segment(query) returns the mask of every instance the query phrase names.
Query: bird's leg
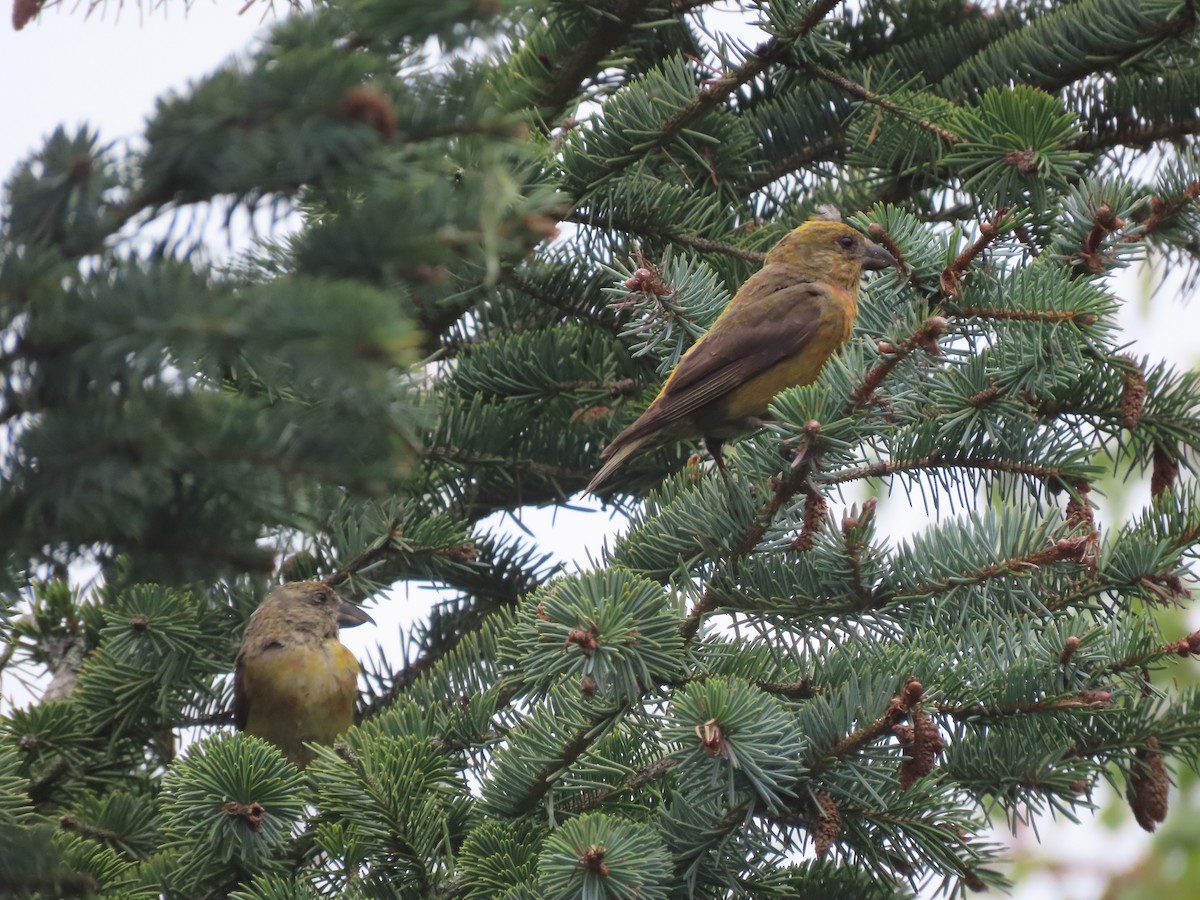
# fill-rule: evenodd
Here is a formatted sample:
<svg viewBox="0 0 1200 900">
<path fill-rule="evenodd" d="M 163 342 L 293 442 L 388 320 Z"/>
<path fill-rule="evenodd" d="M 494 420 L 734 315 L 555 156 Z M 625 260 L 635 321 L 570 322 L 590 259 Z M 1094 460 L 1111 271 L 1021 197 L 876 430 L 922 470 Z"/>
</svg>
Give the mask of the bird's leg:
<svg viewBox="0 0 1200 900">
<path fill-rule="evenodd" d="M 726 484 L 731 480 L 727 470 L 721 448 L 724 442 L 722 439 L 711 437 L 705 437 L 704 440 L 705 447 L 714 461 Z"/>
</svg>

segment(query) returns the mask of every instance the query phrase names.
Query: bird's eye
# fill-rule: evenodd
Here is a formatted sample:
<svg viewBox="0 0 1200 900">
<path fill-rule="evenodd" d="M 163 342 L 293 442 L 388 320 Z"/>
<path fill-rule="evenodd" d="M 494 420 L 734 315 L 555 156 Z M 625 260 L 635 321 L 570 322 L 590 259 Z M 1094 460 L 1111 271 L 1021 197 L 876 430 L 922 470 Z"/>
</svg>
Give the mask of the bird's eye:
<svg viewBox="0 0 1200 900">
<path fill-rule="evenodd" d="M 328 602 L 329 596 L 327 592 L 323 591 L 315 591 L 312 596 L 313 603 L 320 605 Z"/>
<path fill-rule="evenodd" d="M 838 239 L 838 244 L 845 249 L 852 249 L 855 245 L 855 239 L 849 235 L 845 235 Z"/>
</svg>

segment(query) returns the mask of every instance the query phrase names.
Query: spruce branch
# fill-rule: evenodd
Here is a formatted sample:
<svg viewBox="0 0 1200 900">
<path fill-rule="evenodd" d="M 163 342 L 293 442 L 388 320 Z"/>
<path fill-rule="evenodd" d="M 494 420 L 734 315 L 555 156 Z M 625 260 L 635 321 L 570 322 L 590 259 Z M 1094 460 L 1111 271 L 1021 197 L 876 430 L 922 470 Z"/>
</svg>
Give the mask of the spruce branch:
<svg viewBox="0 0 1200 900">
<path fill-rule="evenodd" d="M 1009 207 L 1005 206 L 1000 208 L 990 220 L 982 221 L 979 226 L 980 235 L 974 242 L 954 259 L 942 272 L 939 277 L 939 285 L 941 296 L 958 298 L 961 294 L 961 286 L 968 269 L 978 256 L 994 242 L 1005 230 L 1001 227 L 1009 212 Z"/>
<path fill-rule="evenodd" d="M 1185 552 L 1200 540 L 1200 523 L 1171 534 L 1167 545 L 1172 553 L 1177 553 Z M 1165 582 L 1170 587 L 1173 594 L 1177 596 L 1187 596 L 1188 592 L 1179 577 L 1173 574 L 1169 574 L 1155 577 L 1170 580 Z"/>
<path fill-rule="evenodd" d="M 813 683 L 809 677 L 797 682 L 781 682 L 758 680 L 754 682 L 757 687 L 767 693 L 773 694 L 795 700 L 802 700 L 811 699 L 820 694 L 822 689 Z"/>
<path fill-rule="evenodd" d="M 423 652 L 393 675 L 387 688 L 374 701 L 373 708 L 386 709 L 439 663 L 450 658 L 471 632 L 463 628 L 456 628 L 449 634 L 427 647 Z M 528 691 L 528 685 L 520 681 L 513 681 L 500 689 L 496 697 L 494 711 L 498 712 L 507 708 L 514 699 Z M 451 742 L 443 742 L 444 749 L 455 749 Z M 491 736 L 484 736 L 483 740 L 488 741 Z"/>
<path fill-rule="evenodd" d="M 861 513 L 852 507 L 850 514 L 843 520 L 841 529 L 845 550 L 846 558 L 849 563 L 854 595 L 864 607 L 874 602 L 874 590 L 864 577 L 862 555 L 868 544 L 865 535 L 865 531 L 874 518 L 877 507 L 877 499 L 871 498 L 864 502 Z"/>
<path fill-rule="evenodd" d="M 851 410 L 858 410 L 874 401 L 876 392 L 883 382 L 896 366 L 919 348 L 924 349 L 930 356 L 937 356 L 941 353 L 938 341 L 948 325 L 947 320 L 940 316 L 934 316 L 927 319 L 908 337 L 897 346 L 887 342 L 879 342 L 878 350 L 884 361 L 875 364 L 862 381 L 850 394 Z"/>
<path fill-rule="evenodd" d="M 448 738 L 444 737 L 434 737 L 430 739 L 431 746 L 443 753 L 454 754 L 477 747 L 495 744 L 507 737 L 508 731 L 504 729 L 492 729 L 465 737 Z"/>
<path fill-rule="evenodd" d="M 1112 694 L 1107 691 L 1086 690 L 1072 696 L 1043 700 L 1020 701 L 997 705 L 981 704 L 960 704 L 945 702 L 936 702 L 933 706 L 937 713 L 959 720 L 978 723 L 982 720 L 997 720 L 1017 715 L 1088 711 L 1109 708 L 1112 704 Z"/>
<path fill-rule="evenodd" d="M 978 88 L 973 79 L 982 74 L 979 67 L 998 64 L 1000 55 L 1009 56 L 1007 67 L 1015 78 L 1050 93 L 1055 93 L 1083 79 L 1102 72 L 1115 71 L 1148 52 L 1153 45 L 1183 37 L 1196 27 L 1196 11 L 1193 3 L 1187 2 L 1174 15 L 1157 22 L 1145 22 L 1144 30 L 1138 31 L 1134 20 L 1126 22 L 1109 15 L 1105 22 L 1111 27 L 1102 29 L 1088 28 L 1085 52 L 1075 52 L 1066 57 L 1059 53 L 1054 67 L 1035 68 L 1033 60 L 1022 59 L 1012 51 L 1025 45 L 1020 52 L 1029 57 L 1031 46 L 1045 56 L 1049 47 L 1060 47 L 1067 34 L 1080 29 L 1080 8 L 1062 7 L 1047 12 L 968 62 L 943 82 L 942 88 L 956 93 Z M 1128 14 L 1118 3 L 1113 5 L 1127 20 Z"/>
<path fill-rule="evenodd" d="M 689 247 L 703 253 L 720 254 L 762 264 L 766 256 L 765 252 L 752 250 L 726 242 L 681 232 L 666 232 L 645 222 L 622 216 L 609 216 L 604 219 L 605 228 L 645 237 L 652 237 Z M 564 220 L 594 228 L 595 222 L 591 216 L 575 211 L 566 216 Z"/>
<path fill-rule="evenodd" d="M 901 272 L 909 271 L 910 267 L 906 264 L 904 252 L 882 224 L 875 222 L 870 224 L 867 229 L 870 237 L 887 249 L 897 261 L 897 266 Z"/>
<path fill-rule="evenodd" d="M 427 460 L 448 462 L 468 469 L 492 467 L 501 468 L 519 478 L 522 474 L 552 481 L 579 482 L 586 479 L 586 475 L 575 470 L 527 459 L 516 459 L 490 454 L 485 454 L 447 445 L 434 445 L 425 449 L 422 454 Z M 532 496 L 525 496 L 525 503 L 532 503 L 537 499 Z M 553 493 L 550 498 L 557 497 Z"/>
<path fill-rule="evenodd" d="M 532 783 L 523 797 L 513 801 L 511 808 L 514 815 L 523 815 L 533 812 L 557 782 L 559 775 L 587 751 L 594 741 L 598 725 L 602 724 L 602 718 L 577 729 L 559 746 L 553 758 L 546 760 L 545 765 L 533 775 Z"/>
<path fill-rule="evenodd" d="M 719 567 L 727 570 L 736 566 L 739 561 L 749 556 L 766 533 L 774 519 L 792 498 L 806 486 L 812 473 L 813 461 L 819 450 L 816 442 L 821 429 L 820 422 L 812 421 L 805 426 L 805 434 L 793 459 L 789 472 L 783 479 L 776 479 L 772 495 L 750 526 L 734 545 Z M 717 579 L 713 578 L 709 583 L 700 599 L 680 625 L 679 631 L 686 644 L 696 636 L 704 616 L 718 608 L 720 602 L 718 594 L 713 585 Z"/>
<path fill-rule="evenodd" d="M 884 477 L 904 472 L 929 471 L 951 468 L 994 472 L 998 474 L 1021 475 L 1043 480 L 1060 479 L 1063 473 L 1062 467 L 1031 462 L 1008 460 L 992 457 L 971 457 L 959 454 L 946 454 L 936 451 L 921 457 L 876 462 L 869 465 L 821 476 L 822 482 L 828 484 L 842 484 L 862 479 Z"/>
<path fill-rule="evenodd" d="M 394 549 L 393 538 L 395 532 L 402 524 L 399 519 L 391 519 L 385 527 L 385 534 L 376 540 L 368 547 L 323 580 L 330 585 L 335 587 L 366 568 L 384 558 Z M 357 596 L 352 599 L 362 599 Z"/>
<path fill-rule="evenodd" d="M 680 762 L 679 758 L 670 756 L 657 759 L 641 767 L 610 788 L 591 792 L 558 804 L 556 808 L 562 812 L 570 814 L 579 814 L 602 806 L 613 798 L 623 794 L 635 792 L 647 784 L 664 776 Z"/>
<path fill-rule="evenodd" d="M 1122 240 L 1126 242 L 1137 242 L 1160 228 L 1163 222 L 1200 198 L 1200 180 L 1196 180 L 1172 197 L 1165 198 L 1153 197 L 1150 201 L 1150 214 L 1139 221 L 1137 230 L 1125 236 Z"/>
<path fill-rule="evenodd" d="M 854 819 L 888 826 L 890 830 L 897 826 L 914 831 L 921 831 L 931 827 L 945 831 L 957 845 L 965 843 L 968 835 L 962 826 L 949 822 L 933 822 L 917 817 L 854 802 L 843 795 L 839 802 L 826 792 L 818 791 L 809 798 L 782 812 L 771 811 L 760 805 L 754 809 L 755 814 L 783 826 L 799 826 L 813 833 L 814 851 L 820 856 L 827 852 L 843 833 L 845 820 Z M 977 873 L 964 867 L 963 861 L 956 859 L 953 864 L 955 872 L 973 890 L 986 891 L 986 885 Z M 916 875 L 912 864 L 896 852 L 885 853 L 889 868 L 910 880 Z"/>
<path fill-rule="evenodd" d="M 838 73 L 817 64 L 804 65 L 804 71 L 821 79 L 843 91 L 858 100 L 872 105 L 892 115 L 909 122 L 937 138 L 949 147 L 963 142 L 963 138 L 929 120 L 912 113 L 893 101 Z"/>
<path fill-rule="evenodd" d="M 960 253 L 938 275 L 938 290 L 929 297 L 929 304 L 933 305 L 958 298 L 962 295 L 962 286 L 971 266 L 981 254 L 1010 229 L 1021 227 L 1021 223 L 1013 221 L 1009 214 L 1011 208 L 1003 205 L 990 218 L 979 222 L 979 237 Z M 902 271 L 906 268 L 903 264 L 903 252 L 882 224 L 875 222 L 868 225 L 868 232 L 872 239 L 883 245 L 901 264 Z M 909 283 L 919 290 L 922 285 L 916 280 L 915 273 L 910 275 Z"/>
<path fill-rule="evenodd" d="M 1200 631 L 1195 631 L 1175 640 L 1165 642 L 1144 652 L 1131 654 L 1106 666 L 1105 671 L 1119 673 L 1132 670 L 1142 671 L 1152 664 L 1170 656 L 1188 657 L 1193 656 L 1200 656 Z"/>
<path fill-rule="evenodd" d="M 1102 595 L 1112 587 L 1090 576 L 1081 579 L 1062 592 L 1042 598 L 1042 605 L 1048 612 L 1055 612 L 1074 606 L 1083 604 L 1096 597 Z"/>
<path fill-rule="evenodd" d="M 693 860 L 700 859 L 709 848 L 721 846 L 731 832 L 746 823 L 748 816 L 755 814 L 762 815 L 766 813 L 765 804 L 747 801 L 730 808 L 729 812 L 715 821 L 708 822 L 699 839 L 680 849 L 676 864 L 677 871 L 685 872 Z"/>
<path fill-rule="evenodd" d="M 1127 591 L 1135 587 L 1146 591 L 1158 598 L 1161 603 L 1178 605 L 1181 601 L 1190 597 L 1190 592 L 1179 575 L 1174 572 L 1145 572 L 1138 576 L 1124 578 L 1119 582 L 1097 580 L 1093 577 L 1082 579 L 1069 589 L 1044 599 L 1043 606 L 1052 612 L 1085 602 L 1092 598 L 1108 593 Z M 1200 529 L 1190 528 L 1178 535 L 1171 535 L 1171 539 L 1166 548 L 1168 552 L 1182 552 L 1200 539 Z"/>
<path fill-rule="evenodd" d="M 617 0 L 617 4 L 610 9 L 603 9 L 596 23 L 589 31 L 587 40 L 578 42 L 571 53 L 557 62 L 553 79 L 539 94 L 533 105 L 543 107 L 543 116 L 548 122 L 556 119 L 571 100 L 579 95 L 582 83 L 596 73 L 597 67 L 637 26 L 637 20 L 650 4 L 652 0 Z"/>
<path fill-rule="evenodd" d="M 1109 205 L 1101 204 L 1094 210 L 1092 227 L 1084 238 L 1080 249 L 1071 258 L 1082 263 L 1083 270 L 1091 274 L 1098 274 L 1105 271 L 1111 263 L 1100 251 L 1102 243 L 1108 236 L 1125 227 L 1125 221 L 1117 217 Z"/>
<path fill-rule="evenodd" d="M 965 585 L 982 584 L 992 579 L 1012 575 L 1025 576 L 1043 566 L 1062 561 L 1081 562 L 1088 549 L 1089 537 L 1083 535 L 1075 537 L 1059 539 L 1050 547 L 980 567 L 974 570 L 956 573 L 945 578 L 904 588 L 891 595 L 888 600 L 922 598 L 950 591 Z"/>
<path fill-rule="evenodd" d="M 1014 232 L 1017 237 L 1026 248 L 1031 257 L 1035 259 L 1041 255 L 1041 250 L 1037 245 L 1027 227 L 1024 223 L 1017 223 L 1014 228 Z"/>
<path fill-rule="evenodd" d="M 893 697 L 884 713 L 880 717 L 848 734 L 827 750 L 819 754 L 813 754 L 813 771 L 818 771 L 832 761 L 844 759 L 883 737 L 893 735 L 893 729 L 907 718 L 912 708 L 921 702 L 924 695 L 924 687 L 916 678 L 909 676 L 900 694 Z"/>
<path fill-rule="evenodd" d="M 36 804 L 47 800 L 54 786 L 71 772 L 71 765 L 64 757 L 58 756 L 41 772 L 29 781 L 27 792 L 31 800 Z"/>
<path fill-rule="evenodd" d="M 404 858 L 408 863 L 422 893 L 428 892 L 433 887 L 433 875 L 423 854 L 407 840 L 404 834 L 404 824 L 394 824 L 389 829 L 388 842 L 391 850 Z M 374 803 L 381 809 L 390 809 L 389 793 L 367 770 L 363 762 L 348 744 L 340 740 L 334 747 L 335 752 L 353 771 L 364 787 Z M 393 814 L 407 815 L 409 810 L 393 810 Z"/>
<path fill-rule="evenodd" d="M 1100 319 L 1095 313 L 1078 310 L 1051 310 L 1009 309 L 972 306 L 959 306 L 947 302 L 947 311 L 959 318 L 968 319 L 972 318 L 999 321 L 1015 321 L 1041 323 L 1071 322 L 1084 326 L 1094 325 Z"/>
<path fill-rule="evenodd" d="M 627 155 L 614 159 L 596 175 L 594 182 L 612 175 L 642 159 L 645 153 L 664 147 L 686 128 L 706 113 L 718 107 L 736 90 L 761 75 L 784 58 L 790 46 L 810 33 L 842 0 L 817 0 L 791 34 L 773 36 L 756 47 L 742 65 L 727 74 L 711 80 L 681 108 L 663 120 L 639 155 Z"/>
<path fill-rule="evenodd" d="M 732 72 L 711 81 L 697 94 L 689 105 L 666 120 L 660 127 L 660 134 L 665 140 L 673 137 L 706 111 L 716 106 L 738 88 L 756 78 L 781 59 L 791 45 L 805 36 L 814 29 L 842 0 L 818 0 L 800 22 L 794 33 L 783 37 L 773 36 L 758 46 L 742 66 Z"/>
<path fill-rule="evenodd" d="M 98 893 L 358 893 L 388 886 L 438 898 L 621 890 L 632 896 L 897 892 L 944 875 L 948 894 L 986 885 L 996 846 L 971 839 L 994 807 L 1013 817 L 1073 808 L 1106 766 L 1123 773 L 1139 823 L 1152 828 L 1165 814 L 1170 767 L 1196 763 L 1195 696 L 1148 680 L 1176 657 L 1200 658 L 1200 632 L 1164 640 L 1145 607 L 1187 604 L 1200 535 L 1191 453 L 1200 385 L 1192 375 L 1118 356 L 1117 297 L 1086 275 L 1109 272 L 1139 242 L 1191 254 L 1200 182 L 1196 153 L 1178 153 L 1151 189 L 1136 176 L 1200 132 L 1192 95 L 1196 0 L 1055 0 L 948 11 L 861 3 L 843 17 L 835 0 L 742 4 L 766 29 L 751 50 L 706 12 L 713 0 L 599 0 L 480 21 L 471 0 L 420 12 L 385 4 L 288 24 L 246 65 L 231 66 L 159 106 L 141 155 L 79 153 L 80 141 L 52 144 L 6 189 L 0 291 L 14 345 L 0 352 L 9 398 L 0 411 L 14 438 L 1 491 L 15 499 L 3 534 L 50 564 L 98 557 L 111 591 L 42 616 L 52 640 L 80 609 L 79 646 L 101 642 L 63 702 L 12 711 L 0 725 L 0 775 L 14 772 L 71 854 L 131 823 L 125 862 L 91 861 Z M 870 349 L 854 341 L 825 368 L 819 383 L 775 399 L 791 467 L 767 433 L 740 445 L 732 479 L 675 477 L 631 507 L 630 527 L 577 598 L 560 591 L 552 635 L 528 589 L 546 578 L 524 544 L 489 549 L 506 509 L 569 500 L 614 398 L 639 395 L 647 361 L 623 356 L 617 273 L 652 306 L 655 281 L 623 268 L 631 247 L 676 247 L 709 306 L 681 304 L 671 327 L 702 331 L 725 283 L 764 258 L 765 237 L 826 202 L 888 223 L 869 232 L 902 263 L 861 305 L 856 331 L 886 338 Z M 246 865 L 227 841 L 163 843 L 161 724 L 220 727 L 229 649 L 224 630 L 275 557 L 264 542 L 278 535 L 319 550 L 274 571 L 286 580 L 319 570 L 346 592 L 404 580 L 452 592 L 367 674 L 366 726 L 310 772 L 321 788 L 295 820 L 272 822 L 263 794 L 204 802 L 219 826 L 261 840 L 282 823 L 268 869 Z M 866 478 L 929 484 L 969 512 L 890 549 L 876 540 L 874 500 L 829 518 L 841 485 Z M 228 269 L 207 264 L 197 223 L 273 204 L 304 218 L 297 235 L 248 248 Z M 109 617 L 126 583 L 186 554 L 198 567 L 161 569 L 194 585 L 204 613 L 186 628 L 141 608 Z M 1103 536 L 1089 496 L 1109 451 L 1150 475 L 1152 502 Z M 677 719 L 693 689 L 728 696 L 718 677 L 754 701 Z M 391 479 L 400 437 L 429 434 L 416 477 Z M 176 219 L 161 243 L 139 257 L 130 230 L 154 216 Z M 37 640 L 0 644 L 0 672 L 27 656 L 56 668 Z M 186 405 L 136 406 L 131 394 L 216 400 L 211 421 Z M 588 839 L 564 852 L 555 824 L 584 815 Z M 167 651 L 129 678 L 121 667 L 161 637 Z M 392 432 L 355 432 L 375 397 Z M 437 354 L 437 371 L 387 350 L 403 344 Z M 235 764 L 251 742 L 213 735 Z M 381 365 L 362 380 L 340 360 L 371 358 Z M 668 328 L 664 372 L 688 341 Z M 684 753 L 656 724 L 697 734 Z M 417 384 L 419 398 L 384 403 L 399 382 Z M 382 488 L 367 502 L 340 503 L 347 488 Z M 617 842 L 634 834 L 633 865 L 618 864 Z M 53 418 L 77 399 L 97 416 Z M 898 307 L 898 290 L 936 307 Z M 886 512 L 920 514 L 897 495 Z M 328 435 L 310 455 L 292 443 Z M 189 271 L 165 281 L 163 259 Z M 664 268 L 661 287 L 687 283 Z M 166 519 L 160 496 L 183 511 Z"/>
<path fill-rule="evenodd" d="M 620 330 L 618 324 L 610 317 L 596 310 L 590 305 L 581 304 L 576 300 L 569 300 L 551 292 L 522 275 L 516 268 L 508 268 L 502 276 L 503 281 L 515 289 L 547 306 L 572 318 L 580 319 L 612 333 L 617 334 Z M 568 215 L 565 220 L 575 221 Z"/>
<path fill-rule="evenodd" d="M 813 165 L 818 162 L 835 158 L 845 150 L 845 139 L 843 135 L 837 134 L 824 137 L 812 143 L 800 147 L 766 167 L 756 171 L 747 177 L 734 181 L 733 188 L 739 196 L 746 197 L 795 172 Z"/>
<path fill-rule="evenodd" d="M 1136 147 L 1141 148 L 1162 141 L 1175 141 L 1200 134 L 1200 116 L 1188 116 L 1160 122 L 1139 122 L 1109 131 L 1095 131 L 1080 136 L 1072 145 L 1073 149 L 1089 152 L 1098 152 L 1118 147 Z"/>
</svg>

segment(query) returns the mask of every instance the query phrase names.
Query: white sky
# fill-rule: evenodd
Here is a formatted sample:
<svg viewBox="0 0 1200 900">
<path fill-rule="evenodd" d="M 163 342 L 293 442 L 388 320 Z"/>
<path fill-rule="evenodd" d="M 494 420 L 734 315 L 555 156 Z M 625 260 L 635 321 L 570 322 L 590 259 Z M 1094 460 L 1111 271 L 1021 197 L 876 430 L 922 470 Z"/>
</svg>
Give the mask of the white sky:
<svg viewBox="0 0 1200 900">
<path fill-rule="evenodd" d="M 0 123 L 0 177 L 7 179 L 15 164 L 58 125 L 87 122 L 99 128 L 103 141 L 136 139 L 158 95 L 183 88 L 236 53 L 243 54 L 262 26 L 258 7 L 239 17 L 241 2 L 197 3 L 187 13 L 178 2 L 142 13 L 133 4 L 122 10 L 115 1 L 86 17 L 82 9 L 53 7 L 19 33 L 10 30 L 11 1 L 7 2 L 0 24 Z M 1100 895 L 1106 875 L 1129 868 L 1144 849 L 1143 835 L 1131 822 L 1117 832 L 1091 822 L 1083 827 L 1042 826 L 1043 847 L 1032 847 L 1032 834 L 1021 840 L 1022 849 L 1043 857 L 1053 854 L 1058 868 L 1024 879 L 1016 896 L 1022 900 L 1090 900 Z M 1151 304 L 1131 302 L 1121 319 L 1138 355 L 1149 353 L 1184 366 L 1196 364 L 1196 334 L 1200 332 L 1200 306 L 1194 296 L 1190 305 L 1171 291 L 1161 291 Z M 524 512 L 523 522 L 558 559 L 584 564 L 589 551 L 597 555 L 604 536 L 620 528 L 606 513 L 546 509 Z M 344 639 L 361 655 L 378 643 L 387 644 L 401 622 L 424 609 L 431 598 L 429 591 L 415 591 L 384 614 L 374 611 L 382 625 L 345 631 Z M 904 503 L 895 502 L 881 509 L 881 531 L 902 535 L 921 525 L 922 516 L 913 516 Z M 1145 274 L 1130 273 L 1119 281 L 1116 292 L 1128 300 L 1144 297 Z M 5 691 L 11 701 L 11 682 Z"/>
<path fill-rule="evenodd" d="M 6 0 L 0 30 L 0 73 L 5 87 L 0 93 L 0 169 L 6 178 L 15 163 L 61 123 L 72 127 L 85 121 L 100 127 L 104 140 L 136 136 L 153 108 L 154 99 L 167 90 L 183 88 L 187 82 L 211 70 L 235 52 L 242 52 L 259 28 L 259 16 L 254 9 L 238 17 L 239 2 L 197 3 L 187 13 L 177 1 L 142 15 L 136 6 L 111 2 L 85 18 L 84 8 L 53 6 L 18 33 L 10 28 L 11 0 Z"/>
</svg>

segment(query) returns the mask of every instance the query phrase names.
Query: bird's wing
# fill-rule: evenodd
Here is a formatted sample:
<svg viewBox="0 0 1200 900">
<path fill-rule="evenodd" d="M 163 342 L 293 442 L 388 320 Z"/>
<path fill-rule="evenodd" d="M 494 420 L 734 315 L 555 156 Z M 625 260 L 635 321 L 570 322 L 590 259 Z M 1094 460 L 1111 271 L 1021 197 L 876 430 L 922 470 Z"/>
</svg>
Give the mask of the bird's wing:
<svg viewBox="0 0 1200 900">
<path fill-rule="evenodd" d="M 259 635 L 256 639 L 244 639 L 243 645 L 237 655 L 235 663 L 233 712 L 235 725 L 240 730 L 244 730 L 249 720 L 251 705 L 250 693 L 247 688 L 247 657 L 252 653 L 257 663 L 261 663 L 267 653 L 272 653 L 288 645 L 289 641 L 276 638 L 263 638 Z M 261 679 L 262 665 L 256 665 L 255 670 L 257 675 L 256 682 Z"/>
<path fill-rule="evenodd" d="M 245 688 L 244 682 L 245 678 L 244 669 L 245 665 L 244 654 L 239 652 L 235 663 L 233 709 L 235 727 L 239 730 L 245 730 L 249 718 L 250 700 Z"/>
<path fill-rule="evenodd" d="M 821 306 L 829 300 L 830 286 L 798 274 L 792 267 L 778 264 L 766 266 L 748 280 L 714 327 L 683 357 L 653 405 L 635 425 L 638 431 L 628 437 L 635 438 L 658 429 L 665 423 L 685 418 L 785 359 L 800 353 L 820 324 Z M 751 304 L 740 301 L 749 292 L 757 295 Z"/>
</svg>

